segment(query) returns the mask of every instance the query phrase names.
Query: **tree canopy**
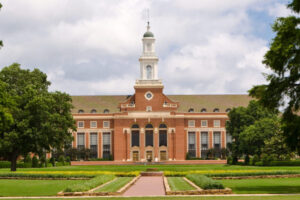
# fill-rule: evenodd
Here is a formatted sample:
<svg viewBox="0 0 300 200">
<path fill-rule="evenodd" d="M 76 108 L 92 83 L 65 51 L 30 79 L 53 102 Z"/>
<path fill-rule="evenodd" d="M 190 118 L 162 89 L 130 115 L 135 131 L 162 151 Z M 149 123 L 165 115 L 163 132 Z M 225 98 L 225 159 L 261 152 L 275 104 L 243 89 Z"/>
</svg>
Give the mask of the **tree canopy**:
<svg viewBox="0 0 300 200">
<path fill-rule="evenodd" d="M 248 92 L 252 96 L 258 98 L 260 103 L 269 109 L 283 110 L 283 121 L 282 119 L 284 133 L 287 143 L 292 150 L 297 150 L 300 154 L 300 73 L 300 19 L 298 14 L 300 13 L 300 0 L 294 0 L 287 6 L 296 14 L 286 17 L 281 17 L 276 20 L 272 28 L 276 35 L 273 39 L 270 45 L 270 48 L 265 55 L 263 62 L 266 66 L 272 70 L 272 72 L 265 75 L 268 82 L 268 84 L 255 86 Z"/>
<path fill-rule="evenodd" d="M 18 156 L 25 155 L 30 152 L 36 154 L 41 155 L 45 152 L 53 148 L 62 149 L 65 143 L 70 143 L 72 139 L 71 131 L 75 129 L 75 124 L 71 112 L 72 105 L 70 96 L 64 93 L 58 92 L 49 92 L 48 88 L 51 83 L 47 80 L 47 76 L 38 69 L 28 70 L 21 69 L 19 64 L 15 64 L 4 68 L 0 71 L 0 81 L 4 82 L 6 86 L 4 90 L 10 97 L 13 103 L 11 109 L 11 115 L 13 120 L 7 129 L 0 129 L 0 154 L 8 156 L 12 162 L 11 170 L 16 171 L 16 160 Z"/>
<path fill-rule="evenodd" d="M 226 132 L 232 136 L 232 143 L 229 147 L 233 157 L 233 164 L 237 163 L 238 158 L 244 154 L 249 155 L 253 154 L 255 150 L 256 144 L 252 147 L 247 144 L 250 141 L 245 139 L 251 139 L 258 134 L 262 134 L 256 132 L 257 128 L 263 127 L 266 121 L 256 122 L 262 119 L 266 119 L 273 118 L 277 114 L 269 111 L 263 107 L 256 101 L 252 100 L 247 107 L 241 107 L 233 108 L 228 114 L 229 120 L 226 125 Z"/>
</svg>

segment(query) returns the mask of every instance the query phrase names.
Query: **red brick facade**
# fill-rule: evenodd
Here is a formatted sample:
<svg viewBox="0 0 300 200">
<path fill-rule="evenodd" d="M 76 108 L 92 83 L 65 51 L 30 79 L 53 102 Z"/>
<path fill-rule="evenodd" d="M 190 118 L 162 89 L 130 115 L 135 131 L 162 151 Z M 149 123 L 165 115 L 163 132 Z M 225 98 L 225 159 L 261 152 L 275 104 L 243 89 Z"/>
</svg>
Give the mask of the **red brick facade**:
<svg viewBox="0 0 300 200">
<path fill-rule="evenodd" d="M 124 102 L 120 102 L 119 106 L 120 112 L 116 113 L 100 114 L 74 114 L 77 123 L 77 133 L 72 134 L 74 135 L 73 147 L 80 145 L 77 136 L 78 133 L 84 133 L 84 141 L 85 148 L 90 148 L 90 137 L 91 133 L 98 133 L 97 144 L 97 158 L 103 158 L 104 152 L 103 133 L 110 134 L 110 150 L 109 154 L 113 155 L 114 161 L 119 161 L 130 162 L 136 159 L 136 161 L 146 161 L 146 159 L 152 157 L 152 161 L 158 161 L 167 160 L 171 161 L 180 160 L 185 160 L 187 152 L 192 148 L 195 150 L 194 157 L 201 157 L 202 146 L 201 133 L 207 133 L 208 139 L 207 149 L 214 148 L 214 135 L 217 131 L 220 137 L 219 148 L 226 148 L 226 137 L 225 124 L 227 119 L 227 113 L 223 112 L 200 112 L 196 113 L 190 112 L 177 112 L 180 102 L 172 102 L 168 97 L 164 95 L 162 87 L 135 87 L 136 92 Z M 138 131 L 139 135 L 139 143 L 136 147 L 132 145 L 132 131 Z M 153 146 L 146 146 L 146 131 L 153 134 Z M 166 133 L 167 145 L 160 145 L 160 134 Z M 152 92 L 152 98 L 148 100 L 145 96 L 147 92 Z M 189 145 L 189 132 L 192 136 L 191 141 L 195 140 L 192 145 Z M 151 124 L 153 128 L 147 129 L 146 124 Z M 146 111 L 148 106 L 151 106 L 151 111 Z M 207 121 L 206 126 L 200 121 Z M 162 123 L 167 127 L 160 128 Z M 133 125 L 137 125 L 139 128 L 132 128 Z M 83 127 L 79 127 L 79 123 L 83 123 Z M 92 124 L 96 127 L 91 127 Z"/>
</svg>

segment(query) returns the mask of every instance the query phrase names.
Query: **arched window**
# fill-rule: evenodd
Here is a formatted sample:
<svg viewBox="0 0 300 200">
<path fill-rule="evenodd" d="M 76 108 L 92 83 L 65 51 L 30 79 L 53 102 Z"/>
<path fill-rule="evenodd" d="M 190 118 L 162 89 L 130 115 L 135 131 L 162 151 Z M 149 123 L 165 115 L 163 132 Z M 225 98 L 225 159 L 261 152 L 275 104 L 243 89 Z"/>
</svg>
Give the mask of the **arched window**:
<svg viewBox="0 0 300 200">
<path fill-rule="evenodd" d="M 231 110 L 231 108 L 227 108 L 226 111 L 226 112 L 230 112 Z"/>
<path fill-rule="evenodd" d="M 152 69 L 151 65 L 147 65 L 146 68 L 146 72 L 147 78 L 148 80 L 152 79 Z"/>
<path fill-rule="evenodd" d="M 146 129 L 149 128 L 153 128 L 153 125 L 151 124 L 147 124 L 145 127 Z"/>
<path fill-rule="evenodd" d="M 191 108 L 187 111 L 190 112 L 194 112 L 194 110 L 195 109 Z"/>
<path fill-rule="evenodd" d="M 78 110 L 79 115 L 80 114 L 84 113 L 84 110 L 80 109 L 81 110 Z"/>
<path fill-rule="evenodd" d="M 202 108 L 201 110 L 202 114 L 203 112 L 207 112 L 206 108 Z"/>
<path fill-rule="evenodd" d="M 139 127 L 139 125 L 137 124 L 133 124 L 131 128 L 134 129 L 138 129 Z"/>
<path fill-rule="evenodd" d="M 109 110 L 108 109 L 104 109 L 103 113 L 109 113 Z"/>
<path fill-rule="evenodd" d="M 160 129 L 164 129 L 167 128 L 166 124 L 160 124 L 159 127 Z"/>
<path fill-rule="evenodd" d="M 219 112 L 219 108 L 216 108 L 212 111 L 215 112 Z"/>
<path fill-rule="evenodd" d="M 92 109 L 91 112 L 92 113 L 97 113 L 96 109 Z"/>
</svg>

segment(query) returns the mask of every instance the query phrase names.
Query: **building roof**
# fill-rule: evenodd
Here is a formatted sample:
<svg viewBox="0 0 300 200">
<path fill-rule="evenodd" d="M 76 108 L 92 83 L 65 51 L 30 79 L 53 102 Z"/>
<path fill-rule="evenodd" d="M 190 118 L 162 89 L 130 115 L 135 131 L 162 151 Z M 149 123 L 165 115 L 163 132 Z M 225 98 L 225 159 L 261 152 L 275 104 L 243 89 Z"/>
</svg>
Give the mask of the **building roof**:
<svg viewBox="0 0 300 200">
<path fill-rule="evenodd" d="M 249 102 L 252 98 L 247 95 L 168 95 L 166 96 L 175 102 L 179 102 L 178 112 L 187 112 L 190 108 L 194 109 L 194 112 L 200 112 L 204 107 L 207 112 L 213 112 L 214 108 L 218 108 L 220 112 L 225 112 L 226 109 L 240 106 L 247 106 Z M 105 109 L 109 109 L 109 113 L 119 113 L 120 111 L 118 107 L 119 103 L 125 102 L 124 101 L 131 96 L 129 95 L 118 95 L 114 96 L 72 96 L 74 108 L 72 109 L 72 113 L 78 113 L 79 110 L 83 110 L 85 114 L 86 113 L 90 113 L 93 108 L 99 113 L 103 113 Z"/>
</svg>

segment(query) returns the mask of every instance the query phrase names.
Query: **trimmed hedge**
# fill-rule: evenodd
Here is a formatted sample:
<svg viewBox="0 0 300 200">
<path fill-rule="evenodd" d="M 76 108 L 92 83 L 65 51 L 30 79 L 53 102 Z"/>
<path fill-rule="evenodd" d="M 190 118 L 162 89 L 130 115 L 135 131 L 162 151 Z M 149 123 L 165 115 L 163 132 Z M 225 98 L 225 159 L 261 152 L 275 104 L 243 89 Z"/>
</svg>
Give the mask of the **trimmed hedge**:
<svg viewBox="0 0 300 200">
<path fill-rule="evenodd" d="M 26 178 L 37 178 L 35 179 L 44 178 L 54 178 L 52 179 L 59 178 L 57 179 L 62 178 L 93 178 L 96 176 L 88 175 L 74 175 L 56 174 L 36 174 L 18 173 L 0 173 L 0 177 L 9 177 Z"/>
<path fill-rule="evenodd" d="M 214 174 L 206 174 L 206 176 L 211 177 L 229 177 L 246 176 L 252 176 L 269 175 L 283 175 L 296 174 L 300 174 L 300 171 L 275 171 L 271 172 L 250 172 L 246 173 L 248 172 L 236 173 L 230 173 Z"/>
<path fill-rule="evenodd" d="M 65 192 L 82 192 L 90 190 L 111 180 L 112 180 L 116 177 L 113 175 L 102 175 L 100 176 L 96 176 L 96 177 L 86 181 L 86 182 L 69 186 L 63 191 Z"/>
<path fill-rule="evenodd" d="M 223 184 L 210 178 L 203 175 L 195 174 L 189 174 L 185 177 L 187 178 L 193 182 L 198 186 L 203 189 L 224 189 L 224 188 Z"/>
<path fill-rule="evenodd" d="M 264 163 L 263 161 L 259 161 L 255 163 L 255 166 L 300 166 L 300 160 L 295 160 L 291 161 L 271 161 L 268 163 Z"/>
<path fill-rule="evenodd" d="M 17 168 L 32 168 L 33 166 L 33 164 L 31 163 L 17 162 Z M 11 166 L 11 165 L 10 161 L 0 161 L 0 168 L 10 168 Z M 60 163 L 62 162 L 56 162 L 56 166 L 67 166 L 71 164 L 68 162 Z M 35 162 L 34 167 L 45 167 L 42 164 L 36 163 Z M 47 163 L 47 167 L 52 167 L 52 164 L 51 163 Z"/>
</svg>

